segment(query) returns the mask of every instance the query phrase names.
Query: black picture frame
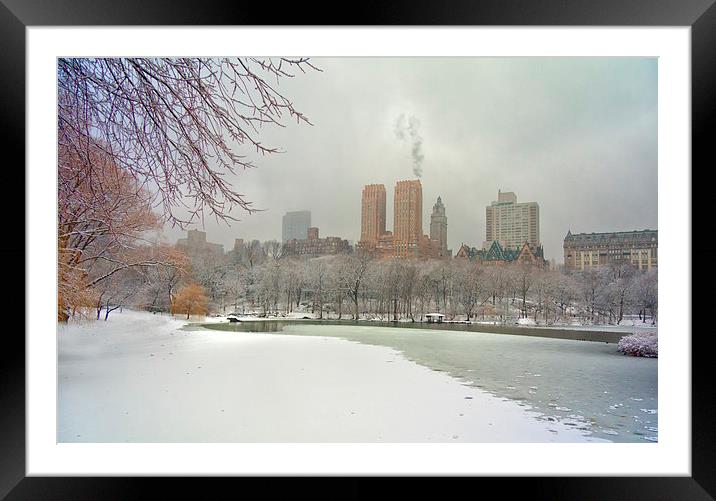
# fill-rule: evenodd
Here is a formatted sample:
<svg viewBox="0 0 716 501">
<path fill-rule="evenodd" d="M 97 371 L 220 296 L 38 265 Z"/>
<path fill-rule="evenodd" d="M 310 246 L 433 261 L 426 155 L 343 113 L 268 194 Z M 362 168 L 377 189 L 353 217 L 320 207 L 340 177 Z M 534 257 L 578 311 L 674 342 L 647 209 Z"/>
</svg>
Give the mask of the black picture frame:
<svg viewBox="0 0 716 501">
<path fill-rule="evenodd" d="M 337 5 L 322 7 L 296 2 L 275 9 L 263 3 L 169 0 L 112 2 L 105 0 L 0 0 L 0 48 L 3 111 L 0 115 L 4 150 L 19 165 L 24 165 L 25 83 L 25 28 L 30 26 L 187 25 L 383 25 L 684 26 L 691 26 L 692 116 L 692 204 L 710 200 L 709 183 L 693 183 L 694 174 L 714 163 L 710 133 L 716 120 L 716 0 L 496 0 L 479 2 L 460 0 L 447 3 L 416 0 L 377 5 L 365 3 L 344 4 L 343 16 Z M 503 495 L 522 493 L 533 498 L 597 500 L 610 499 L 713 499 L 716 494 L 716 407 L 711 382 L 708 332 L 694 330 L 698 334 L 692 338 L 692 477 L 532 477 L 523 479 L 477 478 L 452 480 L 451 490 L 480 488 L 485 494 L 491 483 Z M 199 487 L 187 485 L 187 479 L 29 477 L 25 476 L 25 340 L 16 335 L 6 340 L 10 348 L 3 356 L 0 389 L 0 499 L 126 499 L 150 497 L 149 486 L 162 488 L 164 498 L 175 493 L 208 495 L 210 491 L 205 481 Z M 371 479 L 350 479 L 338 489 L 329 483 L 294 482 L 290 495 L 300 494 L 302 490 L 311 495 L 364 497 L 376 491 Z M 211 488 L 234 487 L 237 480 L 244 489 L 258 488 L 271 495 L 278 494 L 276 483 L 265 478 L 243 479 L 212 481 Z M 691 250 L 692 263 L 716 257 L 714 238 L 705 237 Z M 24 239 L 17 238 L 0 243 L 3 257 L 19 262 L 24 261 Z M 707 298 L 693 293 L 693 311 L 708 311 Z M 383 495 L 407 495 L 405 482 L 400 488 L 380 486 Z M 26 183 L 18 168 L 13 169 L 17 179 L 10 181 L 11 168 L 6 164 L 6 182 Z M 713 265 L 699 272 L 699 281 L 712 281 Z M 17 292 L 5 302 L 20 311 Z M 423 480 L 413 479 L 412 486 L 425 493 Z M 693 221 L 692 228 L 708 225 L 708 220 Z M 692 207 L 692 218 L 704 218 L 697 208 Z"/>
</svg>

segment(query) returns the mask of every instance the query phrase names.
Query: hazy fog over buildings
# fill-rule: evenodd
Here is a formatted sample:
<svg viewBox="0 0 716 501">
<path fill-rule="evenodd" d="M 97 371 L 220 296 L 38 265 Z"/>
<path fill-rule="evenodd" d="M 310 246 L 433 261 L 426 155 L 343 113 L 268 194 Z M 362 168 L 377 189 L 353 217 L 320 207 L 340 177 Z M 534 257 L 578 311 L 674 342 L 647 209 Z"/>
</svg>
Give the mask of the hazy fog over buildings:
<svg viewBox="0 0 716 501">
<path fill-rule="evenodd" d="M 361 195 L 364 185 L 385 184 L 388 213 L 392 214 L 395 180 L 420 178 L 423 196 L 423 232 L 428 232 L 433 205 L 439 195 L 449 217 L 448 248 L 458 249 L 462 243 L 480 247 L 486 236 L 486 210 L 499 191 L 516 193 L 519 200 L 539 203 L 539 235 L 546 258 L 563 262 L 563 241 L 568 229 L 575 233 L 657 228 L 657 59 L 646 58 L 451 58 L 316 58 L 311 61 L 323 70 L 281 80 L 279 88 L 314 125 L 291 123 L 284 128 L 265 128 L 260 131 L 261 144 L 278 147 L 283 153 L 253 158 L 250 149 L 239 150 L 254 160 L 258 168 L 240 171 L 233 177 L 236 189 L 262 211 L 249 215 L 236 209 L 231 226 L 208 219 L 190 227 L 206 231 L 208 240 L 232 248 L 235 238 L 281 241 L 283 215 L 300 207 L 311 212 L 310 224 L 320 228 L 321 235 L 334 235 L 357 243 L 361 236 Z M 170 243 L 187 234 L 181 229 L 167 229 L 164 234 Z M 388 217 L 386 230 L 393 230 L 392 217 Z"/>
<path fill-rule="evenodd" d="M 300 240 L 308 238 L 308 231 L 311 226 L 311 211 L 292 211 L 284 213 L 282 220 L 282 243 L 292 239 L 296 239 Z"/>
</svg>

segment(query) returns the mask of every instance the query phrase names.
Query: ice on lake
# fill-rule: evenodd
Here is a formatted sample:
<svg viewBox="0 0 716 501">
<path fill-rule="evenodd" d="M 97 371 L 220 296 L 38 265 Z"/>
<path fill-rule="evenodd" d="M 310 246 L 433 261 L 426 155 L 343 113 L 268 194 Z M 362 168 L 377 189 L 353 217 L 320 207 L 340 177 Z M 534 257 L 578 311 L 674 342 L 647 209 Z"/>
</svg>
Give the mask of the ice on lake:
<svg viewBox="0 0 716 501">
<path fill-rule="evenodd" d="M 563 423 L 576 413 L 584 417 L 584 425 L 590 428 L 595 436 L 618 442 L 634 442 L 655 441 L 656 437 L 642 435 L 645 427 L 656 432 L 658 425 L 657 359 L 630 357 L 619 353 L 615 344 L 489 333 L 346 325 L 321 325 L 297 322 L 272 322 L 280 325 L 269 328 L 275 334 L 336 337 L 361 343 L 391 347 L 399 351 L 408 359 L 436 370 L 443 371 L 467 384 L 479 387 L 498 396 L 516 400 L 542 413 L 542 419 L 556 419 Z M 268 321 L 258 326 L 242 325 L 241 329 L 266 329 Z M 535 391 L 534 378 L 539 378 L 539 391 Z"/>
</svg>

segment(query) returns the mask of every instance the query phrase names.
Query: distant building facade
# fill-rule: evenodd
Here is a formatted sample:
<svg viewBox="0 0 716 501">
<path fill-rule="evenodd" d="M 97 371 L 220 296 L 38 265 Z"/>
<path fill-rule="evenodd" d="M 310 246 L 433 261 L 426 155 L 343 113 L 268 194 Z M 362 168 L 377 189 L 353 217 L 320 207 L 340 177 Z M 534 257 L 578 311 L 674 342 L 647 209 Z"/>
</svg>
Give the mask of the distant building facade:
<svg viewBox="0 0 716 501">
<path fill-rule="evenodd" d="M 303 256 L 310 257 L 350 253 L 352 249 L 348 241 L 337 237 L 319 238 L 319 229 L 315 227 L 308 228 L 308 238 L 304 239 L 290 239 L 284 245 L 284 253 L 288 255 Z"/>
<path fill-rule="evenodd" d="M 387 257 L 393 255 L 393 237 L 392 232 L 386 230 L 386 192 L 384 184 L 372 184 L 364 186 L 362 191 L 361 204 L 361 237 L 355 249 L 366 252 L 378 257 Z"/>
<path fill-rule="evenodd" d="M 498 241 L 503 248 L 520 248 L 526 243 L 537 248 L 540 244 L 539 205 L 535 202 L 528 202 L 518 203 L 515 193 L 498 191 L 498 200 L 492 202 L 490 206 L 486 206 L 486 238 L 483 244 L 483 249 L 489 248 L 494 241 Z"/>
<path fill-rule="evenodd" d="M 294 211 L 292 212 L 288 212 L 283 216 L 282 225 L 282 242 L 286 242 L 291 239 L 304 240 L 308 238 L 308 229 L 311 225 L 311 211 Z"/>
<path fill-rule="evenodd" d="M 434 205 L 431 216 L 430 229 L 430 239 L 437 242 L 438 252 L 440 257 L 449 257 L 452 253 L 447 246 L 447 219 L 445 207 L 439 195 L 437 201 Z"/>
<path fill-rule="evenodd" d="M 384 185 L 366 185 L 362 192 L 361 215 L 361 238 L 355 249 L 369 253 L 378 258 L 436 258 L 442 256 L 440 241 L 423 234 L 422 223 L 422 188 L 420 180 L 403 180 L 395 184 L 393 231 L 386 231 L 386 198 Z M 446 237 L 447 219 L 444 218 L 442 230 L 444 234 L 446 253 Z M 444 217 L 444 206 L 442 214 Z"/>
<path fill-rule="evenodd" d="M 242 238 L 236 238 L 234 244 L 233 248 L 227 252 L 226 256 L 227 260 L 230 264 L 239 264 L 242 260 L 246 253 L 247 246 Z"/>
<path fill-rule="evenodd" d="M 181 238 L 177 240 L 176 248 L 181 250 L 191 258 L 209 257 L 214 258 L 222 258 L 224 255 L 223 245 L 212 243 L 206 241 L 206 233 L 198 230 L 188 230 L 187 234 L 187 238 Z"/>
<path fill-rule="evenodd" d="M 385 186 L 381 184 L 372 184 L 365 186 L 362 192 L 361 205 L 361 233 L 360 242 L 375 245 L 381 236 L 386 233 L 386 193 Z"/>
<path fill-rule="evenodd" d="M 419 251 L 418 247 L 422 236 L 422 187 L 419 180 L 398 181 L 395 188 L 394 205 L 394 222 L 393 233 L 395 253 L 397 257 L 418 257 Z"/>
<path fill-rule="evenodd" d="M 462 244 L 455 256 L 456 259 L 464 259 L 477 262 L 483 265 L 506 265 L 513 264 L 534 266 L 540 268 L 549 268 L 549 263 L 544 257 L 544 251 L 542 246 L 535 246 L 525 243 L 519 247 L 503 247 L 499 241 L 493 241 L 491 245 L 486 249 L 479 249 Z"/>
<path fill-rule="evenodd" d="M 658 267 L 658 230 L 640 230 L 622 232 L 602 233 L 582 233 L 572 234 L 570 229 L 564 240 L 564 258 L 565 268 L 571 270 L 583 270 L 615 264 L 629 264 L 641 270 L 650 270 Z"/>
<path fill-rule="evenodd" d="M 372 251 L 376 257 L 381 258 L 389 258 L 395 255 L 394 239 L 392 231 L 387 231 L 381 235 L 373 248 L 368 247 L 364 250 Z"/>
</svg>

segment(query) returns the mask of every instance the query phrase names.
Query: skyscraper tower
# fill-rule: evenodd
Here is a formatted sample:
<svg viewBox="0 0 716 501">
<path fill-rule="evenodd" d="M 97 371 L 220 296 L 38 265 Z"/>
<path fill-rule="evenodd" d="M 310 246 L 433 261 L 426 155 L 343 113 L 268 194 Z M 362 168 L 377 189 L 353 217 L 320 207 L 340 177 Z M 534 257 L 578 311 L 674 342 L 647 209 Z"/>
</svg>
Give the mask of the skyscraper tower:
<svg viewBox="0 0 716 501">
<path fill-rule="evenodd" d="M 375 245 L 381 235 L 386 232 L 386 193 L 385 186 L 381 184 L 374 184 L 365 186 L 362 192 L 361 211 L 361 233 L 360 242 L 366 245 Z"/>
<path fill-rule="evenodd" d="M 282 225 L 282 240 L 284 243 L 291 239 L 304 240 L 308 238 L 308 229 L 311 225 L 311 211 L 295 211 L 293 212 L 288 212 L 283 216 Z"/>
<path fill-rule="evenodd" d="M 504 247 L 517 248 L 527 243 L 533 246 L 540 246 L 539 205 L 535 202 L 528 202 L 518 203 L 515 193 L 498 191 L 498 200 L 492 202 L 490 206 L 486 206 L 486 239 L 482 247 L 487 248 L 496 240 Z"/>
<path fill-rule="evenodd" d="M 448 255 L 447 240 L 447 219 L 445 211 L 445 207 L 442 202 L 439 195 L 433 207 L 433 211 L 431 215 L 430 232 L 430 239 L 437 242 L 439 247 L 439 255 L 443 257 Z"/>
<path fill-rule="evenodd" d="M 396 255 L 402 257 L 418 256 L 418 244 L 422 236 L 422 188 L 420 180 L 406 180 L 397 182 L 395 189 L 394 206 L 394 243 Z"/>
</svg>

